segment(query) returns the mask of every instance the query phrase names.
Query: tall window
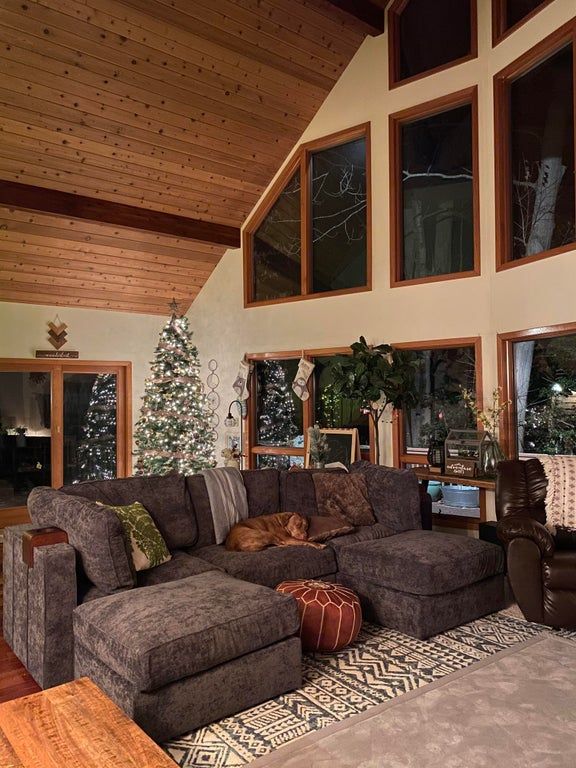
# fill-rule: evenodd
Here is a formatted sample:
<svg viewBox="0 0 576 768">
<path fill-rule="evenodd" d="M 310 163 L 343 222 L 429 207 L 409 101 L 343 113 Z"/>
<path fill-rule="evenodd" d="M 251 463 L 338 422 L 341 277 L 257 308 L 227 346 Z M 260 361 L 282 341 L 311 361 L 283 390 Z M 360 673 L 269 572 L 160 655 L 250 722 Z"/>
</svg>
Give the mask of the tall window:
<svg viewBox="0 0 576 768">
<path fill-rule="evenodd" d="M 494 45 L 521 25 L 551 2 L 553 0 L 492 0 L 492 32 Z"/>
<path fill-rule="evenodd" d="M 369 125 L 364 125 L 302 146 L 297 154 L 246 226 L 243 239 L 245 267 L 245 300 L 247 305 L 265 304 L 323 295 L 331 295 L 369 289 L 371 256 L 370 235 L 370 186 Z"/>
<path fill-rule="evenodd" d="M 502 345 L 501 353 L 506 364 L 503 373 L 505 381 L 506 396 L 513 402 L 506 423 L 507 443 L 516 455 L 545 454 L 576 454 L 576 324 L 569 325 L 501 335 L 498 342 Z"/>
<path fill-rule="evenodd" d="M 400 85 L 420 77 L 473 58 L 477 55 L 476 0 L 397 0 L 391 5 L 388 17 L 390 86 Z"/>
<path fill-rule="evenodd" d="M 444 279 L 448 276 L 465 276 L 479 273 L 476 111 L 476 87 L 393 115 L 390 119 L 392 192 L 391 197 L 391 245 L 392 285 Z"/>
<path fill-rule="evenodd" d="M 576 37 L 576 22 L 572 21 L 497 75 L 495 81 L 496 137 L 496 197 L 499 226 L 497 230 L 497 251 L 498 267 L 502 268 L 560 253 L 573 248 L 575 243 L 576 199 L 574 144 L 574 41 Z"/>
<path fill-rule="evenodd" d="M 481 360 L 480 339 L 476 338 L 444 340 L 394 346 L 411 349 L 420 363 L 416 377 L 417 404 L 412 408 L 404 410 L 394 428 L 396 448 L 401 464 L 426 463 L 426 454 L 432 438 L 444 440 L 450 429 L 475 429 L 475 423 L 473 417 L 462 401 L 461 388 L 468 389 L 481 399 L 479 384 L 481 380 L 480 369 Z"/>
</svg>

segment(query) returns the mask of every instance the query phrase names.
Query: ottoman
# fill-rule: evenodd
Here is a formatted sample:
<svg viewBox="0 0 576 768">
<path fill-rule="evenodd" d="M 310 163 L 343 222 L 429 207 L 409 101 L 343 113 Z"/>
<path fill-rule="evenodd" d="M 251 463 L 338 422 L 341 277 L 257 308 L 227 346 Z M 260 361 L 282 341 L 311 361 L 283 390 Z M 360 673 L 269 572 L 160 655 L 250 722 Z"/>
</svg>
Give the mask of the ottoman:
<svg viewBox="0 0 576 768">
<path fill-rule="evenodd" d="M 313 580 L 295 580 L 283 582 L 276 587 L 277 591 L 292 595 L 296 600 L 300 616 L 300 635 L 303 649 L 309 651 L 337 651 L 352 643 L 358 636 L 362 622 L 361 603 L 352 590 L 337 584 Z"/>
<path fill-rule="evenodd" d="M 301 649 L 298 637 L 299 619 L 296 605 L 290 597 L 261 586 L 238 580 L 216 570 L 176 581 L 120 593 L 81 604 L 74 610 L 75 677 L 88 676 L 144 730 L 156 741 L 164 741 L 301 686 Z"/>
</svg>

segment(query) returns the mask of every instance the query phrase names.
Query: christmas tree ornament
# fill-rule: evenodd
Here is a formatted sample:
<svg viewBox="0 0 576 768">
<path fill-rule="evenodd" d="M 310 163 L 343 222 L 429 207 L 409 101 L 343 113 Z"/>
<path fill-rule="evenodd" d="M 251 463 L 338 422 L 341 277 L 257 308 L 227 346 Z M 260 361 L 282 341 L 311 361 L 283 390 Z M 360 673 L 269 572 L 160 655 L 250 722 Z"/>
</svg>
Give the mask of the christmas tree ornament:
<svg viewBox="0 0 576 768">
<path fill-rule="evenodd" d="M 233 389 L 237 395 L 239 400 L 245 400 L 249 398 L 248 382 L 250 367 L 249 363 L 243 360 L 240 363 L 237 376 L 232 386 Z"/>
<path fill-rule="evenodd" d="M 211 412 L 200 376 L 200 365 L 197 348 L 192 342 L 188 319 L 184 316 L 179 317 L 173 314 L 161 333 L 155 352 L 155 359 L 151 365 L 151 376 L 146 380 L 140 420 L 136 423 L 135 434 L 136 475 L 166 474 L 174 472 L 182 474 L 193 474 L 215 465 L 215 435 Z"/>
<path fill-rule="evenodd" d="M 315 365 L 311 362 L 301 357 L 295 378 L 292 384 L 292 388 L 296 395 L 303 401 L 309 400 L 310 395 L 307 384 L 311 374 L 314 369 Z"/>
</svg>

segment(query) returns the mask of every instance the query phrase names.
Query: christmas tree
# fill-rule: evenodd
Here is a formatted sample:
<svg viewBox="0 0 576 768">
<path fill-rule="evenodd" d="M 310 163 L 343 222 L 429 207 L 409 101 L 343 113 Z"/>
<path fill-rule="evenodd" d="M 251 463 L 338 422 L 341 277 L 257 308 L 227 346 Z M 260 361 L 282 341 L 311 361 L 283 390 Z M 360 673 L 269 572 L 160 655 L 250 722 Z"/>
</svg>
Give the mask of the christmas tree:
<svg viewBox="0 0 576 768">
<path fill-rule="evenodd" d="M 258 366 L 260 399 L 259 409 L 262 414 L 259 418 L 258 423 L 259 443 L 266 445 L 290 445 L 295 437 L 299 436 L 299 430 L 296 424 L 296 413 L 292 396 L 291 382 L 287 382 L 284 367 L 273 360 L 265 360 Z"/>
<path fill-rule="evenodd" d="M 78 481 L 88 480 L 111 479 L 116 477 L 116 374 L 98 374 L 93 384 L 86 416 L 86 420 L 83 430 L 83 439 L 78 448 Z"/>
<path fill-rule="evenodd" d="M 146 380 L 141 416 L 135 428 L 136 457 L 136 475 L 166 474 L 175 471 L 181 474 L 192 474 L 215 465 L 214 436 L 210 423 L 210 410 L 206 401 L 200 376 L 200 366 L 197 347 L 192 343 L 187 318 L 173 314 L 161 333 L 155 352 L 155 359 L 151 366 L 151 376 Z"/>
</svg>

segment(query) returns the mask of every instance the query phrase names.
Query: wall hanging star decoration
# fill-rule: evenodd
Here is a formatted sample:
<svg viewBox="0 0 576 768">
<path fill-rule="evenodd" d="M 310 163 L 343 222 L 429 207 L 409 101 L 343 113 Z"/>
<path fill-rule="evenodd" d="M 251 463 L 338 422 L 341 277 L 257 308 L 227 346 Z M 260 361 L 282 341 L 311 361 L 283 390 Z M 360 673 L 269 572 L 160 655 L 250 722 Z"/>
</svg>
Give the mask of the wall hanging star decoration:
<svg viewBox="0 0 576 768">
<path fill-rule="evenodd" d="M 50 321 L 47 323 L 49 331 L 48 332 L 48 342 L 57 350 L 61 349 L 67 342 L 67 325 L 61 321 L 57 315 L 55 322 Z"/>
</svg>

